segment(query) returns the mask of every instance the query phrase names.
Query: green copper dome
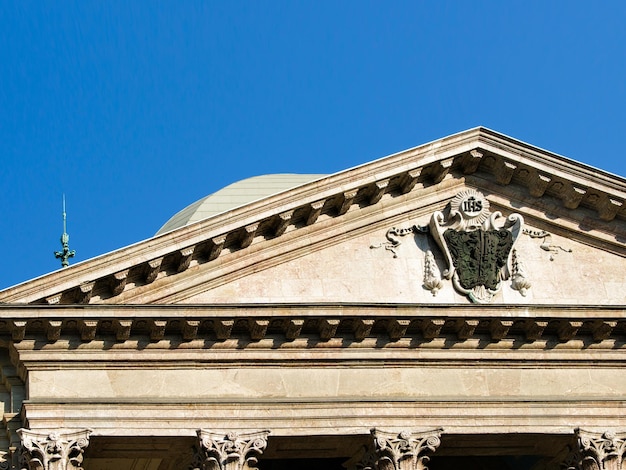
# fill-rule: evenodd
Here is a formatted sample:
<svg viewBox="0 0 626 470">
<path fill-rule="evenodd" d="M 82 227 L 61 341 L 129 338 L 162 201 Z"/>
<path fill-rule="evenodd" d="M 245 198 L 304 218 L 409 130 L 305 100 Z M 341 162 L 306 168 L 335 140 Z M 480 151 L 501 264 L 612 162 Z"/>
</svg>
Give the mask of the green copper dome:
<svg viewBox="0 0 626 470">
<path fill-rule="evenodd" d="M 193 203 L 177 213 L 162 226 L 155 235 L 159 235 L 208 218 L 246 204 L 296 187 L 326 176 L 322 174 L 272 174 L 248 178 L 231 184 L 214 193 L 203 198 Z"/>
</svg>

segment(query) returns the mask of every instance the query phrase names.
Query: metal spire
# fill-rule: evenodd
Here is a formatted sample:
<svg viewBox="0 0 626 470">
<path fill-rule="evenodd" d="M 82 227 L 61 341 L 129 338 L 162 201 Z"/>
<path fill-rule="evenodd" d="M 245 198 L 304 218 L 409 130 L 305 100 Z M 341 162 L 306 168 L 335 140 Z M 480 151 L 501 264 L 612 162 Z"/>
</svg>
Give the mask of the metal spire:
<svg viewBox="0 0 626 470">
<path fill-rule="evenodd" d="M 75 255 L 75 251 L 69 249 L 69 236 L 67 232 L 66 225 L 66 209 L 65 196 L 63 193 L 63 233 L 60 239 L 62 246 L 62 251 L 56 251 L 54 256 L 58 259 L 61 259 L 62 268 L 69 267 L 69 258 L 74 257 Z"/>
</svg>

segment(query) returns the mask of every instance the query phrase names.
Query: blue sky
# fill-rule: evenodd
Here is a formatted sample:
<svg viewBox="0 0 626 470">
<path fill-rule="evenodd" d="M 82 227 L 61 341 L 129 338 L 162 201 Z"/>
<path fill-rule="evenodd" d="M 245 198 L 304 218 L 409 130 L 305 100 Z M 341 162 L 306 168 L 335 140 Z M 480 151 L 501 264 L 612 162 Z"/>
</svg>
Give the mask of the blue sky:
<svg viewBox="0 0 626 470">
<path fill-rule="evenodd" d="M 77 251 L 75 263 L 150 237 L 178 210 L 232 182 L 253 175 L 278 172 L 330 173 L 480 125 L 622 176 L 626 175 L 626 159 L 621 142 L 626 130 L 626 2 L 536 1 L 315 1 L 141 2 L 84 0 L 79 2 L 25 1 L 0 3 L 0 173 L 4 267 L 0 272 L 0 289 L 60 268 L 52 252 L 60 248 L 62 194 L 66 193 L 71 247 Z"/>
</svg>

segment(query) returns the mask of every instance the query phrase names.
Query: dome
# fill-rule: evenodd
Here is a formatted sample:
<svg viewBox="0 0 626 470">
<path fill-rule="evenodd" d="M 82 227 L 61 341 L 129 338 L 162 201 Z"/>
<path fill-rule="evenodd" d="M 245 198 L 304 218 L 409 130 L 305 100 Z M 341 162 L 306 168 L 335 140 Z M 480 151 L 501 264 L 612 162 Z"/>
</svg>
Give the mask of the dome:
<svg viewBox="0 0 626 470">
<path fill-rule="evenodd" d="M 173 230 L 208 218 L 246 204 L 296 187 L 326 176 L 322 174 L 271 174 L 247 178 L 231 184 L 193 203 L 177 213 L 166 222 L 155 235 L 159 235 Z"/>
</svg>

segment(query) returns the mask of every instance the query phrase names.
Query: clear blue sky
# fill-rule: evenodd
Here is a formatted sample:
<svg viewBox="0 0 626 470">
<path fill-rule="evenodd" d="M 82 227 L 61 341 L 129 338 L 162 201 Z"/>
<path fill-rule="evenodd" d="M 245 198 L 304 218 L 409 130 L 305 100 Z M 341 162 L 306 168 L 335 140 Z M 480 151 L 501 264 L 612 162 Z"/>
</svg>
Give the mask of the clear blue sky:
<svg viewBox="0 0 626 470">
<path fill-rule="evenodd" d="M 245 1 L 204 2 L 194 1 L 36 1 L 0 2 L 0 117 L 1 245 L 4 253 L 0 289 L 61 267 L 52 252 L 60 248 L 62 193 L 68 198 L 68 229 L 78 262 L 151 237 L 172 214 L 196 200 L 240 178 L 273 172 L 330 173 L 480 125 L 622 176 L 626 175 L 626 157 L 622 141 L 626 132 L 626 1 L 535 1 Z"/>
</svg>

